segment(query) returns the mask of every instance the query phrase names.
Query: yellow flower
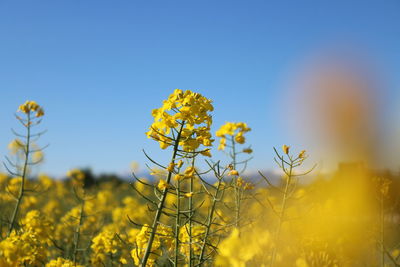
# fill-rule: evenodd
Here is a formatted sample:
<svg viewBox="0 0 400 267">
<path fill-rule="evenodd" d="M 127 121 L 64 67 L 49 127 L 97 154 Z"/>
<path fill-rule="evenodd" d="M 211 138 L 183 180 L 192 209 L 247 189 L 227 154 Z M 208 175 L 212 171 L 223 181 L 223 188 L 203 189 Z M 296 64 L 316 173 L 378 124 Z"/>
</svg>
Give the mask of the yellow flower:
<svg viewBox="0 0 400 267">
<path fill-rule="evenodd" d="M 11 154 L 15 155 L 17 152 L 25 150 L 24 149 L 25 145 L 19 138 L 15 139 L 9 143 L 8 148 L 10 150 Z"/>
<path fill-rule="evenodd" d="M 235 141 L 240 144 L 246 143 L 245 142 L 245 137 L 244 137 L 242 132 L 239 132 L 235 137 Z"/>
<path fill-rule="evenodd" d="M 299 153 L 298 158 L 303 159 L 306 157 L 306 152 L 307 151 L 303 150 Z"/>
<path fill-rule="evenodd" d="M 49 262 L 44 266 L 46 267 L 82 267 L 84 266 L 75 263 L 67 259 L 64 259 L 59 257 L 56 259 L 54 259 Z"/>
<path fill-rule="evenodd" d="M 192 224 L 191 229 L 187 223 L 180 228 L 179 233 L 179 239 L 181 243 L 180 250 L 182 254 L 186 255 L 186 257 L 188 257 L 190 253 L 190 248 L 191 248 L 195 255 L 199 255 L 201 251 L 202 244 L 204 240 L 205 231 L 205 227 L 200 225 L 193 225 Z M 189 232 L 189 228 L 191 233 L 191 238 Z"/>
<path fill-rule="evenodd" d="M 241 151 L 248 154 L 250 154 L 254 151 L 250 148 L 246 148 Z"/>
<path fill-rule="evenodd" d="M 248 182 L 246 183 L 245 184 L 243 188 L 245 189 L 243 190 L 249 190 L 254 189 L 254 185 L 251 183 Z"/>
<path fill-rule="evenodd" d="M 173 179 L 176 181 L 179 181 L 185 178 L 185 176 L 181 174 L 176 174 Z"/>
<path fill-rule="evenodd" d="M 164 190 L 170 186 L 168 184 L 165 180 L 161 179 L 158 184 L 157 186 L 160 190 Z"/>
<path fill-rule="evenodd" d="M 157 259 L 162 252 L 161 247 L 162 242 L 164 242 L 168 245 L 170 243 L 173 236 L 171 229 L 160 224 L 157 228 L 157 234 L 155 235 L 153 243 L 151 248 L 151 252 L 146 266 L 154 266 L 154 264 Z M 144 224 L 140 231 L 136 236 L 135 241 L 136 247 L 131 251 L 131 255 L 136 265 L 139 265 L 140 261 L 144 254 L 150 236 L 151 230 L 150 226 L 148 224 Z"/>
<path fill-rule="evenodd" d="M 203 151 L 200 153 L 204 156 L 211 157 L 211 154 L 209 149 Z"/>
<path fill-rule="evenodd" d="M 174 171 L 175 163 L 171 162 L 168 166 L 167 168 L 168 172 L 173 172 Z"/>
<path fill-rule="evenodd" d="M 259 229 L 250 231 L 245 233 L 241 232 L 240 236 L 238 228 L 234 228 L 228 237 L 223 240 L 218 247 L 219 249 L 217 257 L 216 256 L 215 266 L 233 266 L 237 267 L 252 266 L 265 266 L 260 264 L 257 265 L 251 264 L 251 260 L 258 255 L 264 255 L 268 244 L 270 244 L 270 236 L 268 232 L 264 230 L 260 231 Z M 293 266 L 288 264 L 283 266 Z"/>
<path fill-rule="evenodd" d="M 187 168 L 184 172 L 185 177 L 189 178 L 190 177 L 194 176 L 195 172 L 195 168 L 191 166 Z"/>
<path fill-rule="evenodd" d="M 242 177 L 238 177 L 236 181 L 236 185 L 239 187 L 241 187 L 242 186 L 244 182 Z"/>
<path fill-rule="evenodd" d="M 298 258 L 296 261 L 296 267 L 309 267 L 309 266 L 306 260 L 302 258 Z"/>
<path fill-rule="evenodd" d="M 247 124 L 242 122 L 235 123 L 233 122 L 226 122 L 225 124 L 221 126 L 219 130 L 216 132 L 216 136 L 219 137 L 225 137 L 223 136 L 228 135 L 232 136 L 234 135 L 236 130 L 243 134 L 251 130 L 251 128 L 247 127 Z"/>
<path fill-rule="evenodd" d="M 211 128 L 212 119 L 209 113 L 214 110 L 210 100 L 199 94 L 188 90 L 184 91 L 177 89 L 168 97 L 168 99 L 163 101 L 163 106 L 152 111 L 152 116 L 154 117 L 154 121 L 146 135 L 150 138 L 159 142 L 161 148 L 164 149 L 179 141 L 179 146 L 181 146 L 184 151 L 195 151 L 201 145 L 208 147 L 212 146 L 213 139 L 211 139 L 210 126 Z M 173 131 L 180 132 L 180 139 L 176 140 Z"/>
<path fill-rule="evenodd" d="M 182 167 L 183 163 L 183 161 L 181 160 L 179 160 L 177 166 L 178 169 Z"/>
<path fill-rule="evenodd" d="M 77 169 L 72 169 L 67 172 L 67 175 L 69 178 L 73 178 L 79 180 L 83 180 L 85 177 L 85 175 L 81 170 Z"/>
<path fill-rule="evenodd" d="M 121 249 L 121 245 L 118 239 L 115 234 L 115 230 L 113 225 L 109 225 L 104 227 L 102 231 L 96 236 L 92 239 L 92 243 L 91 248 L 93 252 L 91 258 L 92 264 L 101 265 L 109 255 L 115 254 Z"/>
<path fill-rule="evenodd" d="M 233 176 L 238 176 L 239 174 L 237 170 L 232 170 L 230 171 L 229 171 L 228 175 Z"/>
<path fill-rule="evenodd" d="M 51 224 L 38 210 L 32 210 L 26 214 L 25 218 L 22 219 L 21 228 L 18 232 L 14 231 L 6 238 L 0 242 L 0 266 L 23 266 L 27 265 L 32 266 L 42 266 L 47 259 L 48 246 L 51 245 L 49 237 L 52 230 Z"/>
<path fill-rule="evenodd" d="M 84 186 L 85 178 L 85 173 L 78 169 L 73 169 L 67 172 L 67 177 L 71 178 L 73 184 L 79 187 L 83 187 Z"/>
<path fill-rule="evenodd" d="M 32 158 L 34 162 L 38 162 L 42 161 L 44 157 L 43 152 L 39 150 L 40 151 L 35 151 L 32 156 Z"/>
<path fill-rule="evenodd" d="M 40 117 L 44 115 L 44 113 L 43 109 L 39 109 L 36 114 L 36 117 Z"/>
<path fill-rule="evenodd" d="M 226 135 L 234 137 L 234 141 L 235 141 L 240 144 L 244 144 L 245 140 L 244 133 L 248 132 L 252 129 L 248 127 L 246 123 L 240 122 L 234 123 L 236 122 L 226 122 L 225 124 L 221 126 L 219 130 L 216 131 L 216 136 L 221 138 L 218 150 L 224 150 L 226 146 Z"/>
<path fill-rule="evenodd" d="M 282 149 L 285 154 L 289 154 L 289 152 L 290 146 L 284 145 L 283 144 Z"/>
<path fill-rule="evenodd" d="M 188 198 L 192 197 L 194 193 L 192 192 L 187 192 L 189 193 L 185 193 L 184 196 Z"/>
<path fill-rule="evenodd" d="M 223 137 L 220 139 L 220 143 L 218 147 L 218 150 L 224 150 L 226 146 L 226 139 L 227 138 Z"/>
<path fill-rule="evenodd" d="M 22 112 L 26 114 L 30 114 L 32 112 L 36 112 L 35 116 L 38 117 L 40 117 L 44 115 L 44 111 L 42 107 L 38 105 L 35 101 L 26 101 L 24 104 L 20 105 L 17 111 L 18 111 Z"/>
</svg>

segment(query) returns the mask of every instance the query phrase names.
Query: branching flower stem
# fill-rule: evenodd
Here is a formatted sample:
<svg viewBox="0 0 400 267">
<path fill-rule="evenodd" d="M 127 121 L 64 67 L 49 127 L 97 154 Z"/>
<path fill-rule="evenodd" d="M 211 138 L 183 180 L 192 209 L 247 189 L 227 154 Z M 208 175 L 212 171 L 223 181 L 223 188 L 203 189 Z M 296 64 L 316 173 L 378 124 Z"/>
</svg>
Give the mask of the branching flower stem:
<svg viewBox="0 0 400 267">
<path fill-rule="evenodd" d="M 198 264 L 195 266 L 200 266 L 203 264 L 205 251 L 207 243 L 207 240 L 210 234 L 211 228 L 211 226 L 213 222 L 215 209 L 216 209 L 216 205 L 219 200 L 219 195 L 221 187 L 223 181 L 222 177 L 218 177 L 218 184 L 215 193 L 212 197 L 213 197 L 211 207 L 208 215 L 208 219 L 206 224 L 206 228 L 205 232 L 204 241 L 202 245 Z"/>
<path fill-rule="evenodd" d="M 16 203 L 10 220 L 10 224 L 7 236 L 11 236 L 10 235 L 12 231 L 15 227 L 16 220 L 18 213 L 25 191 L 25 184 L 27 173 L 29 158 L 30 149 L 31 127 L 31 116 L 29 112 L 27 115 L 27 121 L 26 126 L 25 126 L 27 130 L 26 141 L 26 146 L 24 152 L 24 162 L 22 170 L 21 180 L 21 184 L 20 186 L 18 195 L 16 199 Z"/>
<path fill-rule="evenodd" d="M 145 267 L 146 265 L 151 252 L 152 245 L 156 234 L 159 221 L 162 213 L 163 213 L 164 205 L 168 192 L 168 187 L 163 190 L 161 198 L 159 204 L 158 204 L 156 213 L 151 227 L 151 231 L 147 245 L 142 259 L 140 265 L 141 267 Z M 184 121 L 181 125 L 174 144 L 172 157 L 171 161 L 172 165 L 175 162 L 178 150 L 179 143 L 184 124 Z M 172 174 L 169 170 L 166 182 L 168 186 L 169 185 L 171 180 Z"/>
<path fill-rule="evenodd" d="M 177 180 L 176 191 L 176 199 L 177 197 L 176 204 L 176 214 L 175 233 L 175 257 L 174 266 L 178 266 L 179 260 L 179 241 L 180 221 L 180 202 L 181 194 L 180 183 L 181 185 L 180 179 Z"/>
<path fill-rule="evenodd" d="M 240 234 L 240 230 L 241 210 L 241 189 L 238 185 L 237 183 L 238 177 L 235 177 L 233 183 L 234 181 L 233 187 L 234 185 L 235 199 L 235 226 L 239 231 Z M 238 169 L 237 168 L 237 158 L 236 145 L 235 141 L 233 137 L 231 137 L 231 145 L 232 153 L 231 151 L 232 165 L 234 170 Z"/>
<path fill-rule="evenodd" d="M 289 170 L 285 171 L 286 177 L 286 181 L 285 188 L 283 192 L 281 208 L 281 211 L 279 212 L 278 223 L 277 229 L 275 235 L 275 241 L 276 243 L 274 248 L 272 252 L 271 263 L 271 267 L 273 266 L 275 261 L 277 252 L 279 248 L 280 242 L 280 236 L 282 225 L 285 219 L 285 214 L 289 192 L 289 187 L 291 183 L 293 176 L 293 166 L 294 164 L 292 159 L 290 159 L 289 166 Z"/>
<path fill-rule="evenodd" d="M 192 267 L 193 256 L 192 243 L 192 228 L 193 204 L 193 197 L 189 197 L 189 208 L 188 206 L 189 212 L 189 255 L 189 267 Z M 190 178 L 189 192 L 193 192 L 194 188 L 194 178 L 192 175 Z M 193 157 L 192 162 L 192 168 L 194 168 L 195 164 L 195 157 Z"/>
</svg>

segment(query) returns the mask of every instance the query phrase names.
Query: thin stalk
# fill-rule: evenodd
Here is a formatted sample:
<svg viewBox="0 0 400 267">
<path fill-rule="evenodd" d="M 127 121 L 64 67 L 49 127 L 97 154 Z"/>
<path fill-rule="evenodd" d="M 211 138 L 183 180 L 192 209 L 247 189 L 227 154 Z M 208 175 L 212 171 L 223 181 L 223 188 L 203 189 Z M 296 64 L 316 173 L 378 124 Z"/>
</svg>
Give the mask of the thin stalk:
<svg viewBox="0 0 400 267">
<path fill-rule="evenodd" d="M 237 166 L 236 157 L 236 151 L 234 138 L 232 136 L 231 140 L 232 148 L 232 161 L 233 167 L 236 171 L 236 164 Z"/>
<path fill-rule="evenodd" d="M 209 237 L 210 232 L 212 223 L 213 221 L 214 213 L 216 206 L 218 198 L 218 194 L 219 194 L 222 181 L 222 179 L 219 179 L 215 195 L 213 197 L 211 208 L 209 212 L 208 219 L 206 225 L 206 229 L 204 239 L 204 241 L 202 245 L 199 259 L 199 263 L 195 266 L 200 266 L 203 264 L 203 260 L 206 246 L 208 237 Z"/>
<path fill-rule="evenodd" d="M 141 267 L 145 267 L 147 263 L 148 259 L 150 255 L 152 246 L 157 229 L 159 220 L 163 211 L 164 205 L 168 192 L 168 188 L 165 188 L 163 192 L 162 193 L 161 199 L 157 207 L 157 209 L 151 228 L 152 229 L 150 235 L 144 254 L 144 255 L 140 264 Z M 171 162 L 174 163 L 176 159 L 178 148 L 182 130 L 183 130 L 184 122 L 181 125 L 181 126 L 174 144 L 173 152 Z M 172 175 L 172 172 L 169 172 L 168 174 L 166 182 L 169 186 Z"/>
<path fill-rule="evenodd" d="M 82 199 L 81 198 L 81 203 L 79 217 L 79 222 L 75 230 L 74 236 L 74 240 L 73 259 L 74 264 L 76 264 L 77 256 L 78 252 L 78 248 L 80 239 L 80 231 L 83 224 L 84 212 L 84 203 L 85 205 L 84 195 Z"/>
<path fill-rule="evenodd" d="M 192 267 L 193 254 L 192 247 L 192 225 L 193 207 L 193 197 L 189 197 L 189 208 L 188 206 L 189 212 L 189 267 Z M 193 192 L 194 188 L 194 179 L 192 175 L 190 178 L 190 181 L 189 192 Z M 195 162 L 195 158 L 193 158 L 192 161 L 192 166 L 194 169 Z"/>
<path fill-rule="evenodd" d="M 234 178 L 235 204 L 235 226 L 239 231 L 240 233 L 240 200 L 241 202 L 240 195 L 240 189 L 238 188 L 237 181 L 238 177 L 236 177 Z M 231 153 L 233 169 L 237 170 L 236 169 L 237 162 L 236 161 L 236 151 L 234 138 L 232 136 L 231 141 L 232 155 Z"/>
<path fill-rule="evenodd" d="M 109 253 L 110 259 L 110 266 L 113 267 L 113 253 L 111 252 Z"/>
<path fill-rule="evenodd" d="M 30 144 L 31 132 L 30 134 L 31 120 L 30 113 L 27 113 L 27 122 L 26 126 L 27 130 L 26 142 L 25 157 L 23 166 L 21 184 L 17 199 L 16 200 L 16 204 L 13 211 L 10 221 L 10 226 L 8 231 L 7 236 L 9 236 L 14 228 L 19 209 L 22 202 L 22 199 L 24 195 L 25 189 L 25 183 L 28 165 L 29 159 Z"/>
<path fill-rule="evenodd" d="M 178 266 L 179 258 L 179 239 L 180 221 L 180 192 L 181 194 L 180 187 L 180 181 L 178 178 L 176 189 L 176 194 L 177 198 L 176 205 L 176 214 L 175 233 L 175 257 L 174 266 Z"/>
<path fill-rule="evenodd" d="M 293 166 L 292 161 L 289 165 L 289 171 L 287 174 L 285 189 L 283 193 L 282 206 L 281 211 L 279 215 L 278 227 L 277 228 L 275 236 L 275 241 L 276 243 L 272 253 L 271 262 L 270 266 L 272 267 L 274 264 L 276 256 L 277 251 L 279 247 L 280 238 L 280 234 L 282 226 L 284 219 L 287 202 L 288 192 L 292 177 Z"/>
</svg>

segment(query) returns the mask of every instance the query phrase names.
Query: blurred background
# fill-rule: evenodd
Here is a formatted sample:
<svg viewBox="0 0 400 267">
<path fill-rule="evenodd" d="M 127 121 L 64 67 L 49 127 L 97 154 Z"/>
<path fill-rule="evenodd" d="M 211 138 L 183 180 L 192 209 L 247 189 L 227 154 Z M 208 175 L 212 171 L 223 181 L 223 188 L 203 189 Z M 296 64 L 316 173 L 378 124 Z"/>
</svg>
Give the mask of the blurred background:
<svg viewBox="0 0 400 267">
<path fill-rule="evenodd" d="M 399 1 L 281 1 L 277 2 L 255 1 L 112 1 L 0 1 L 0 155 L 7 155 L 7 144 L 14 138 L 10 130 L 19 126 L 13 115 L 19 105 L 29 98 L 44 106 L 46 114 L 41 127 L 49 131 L 41 140 L 41 144 L 51 144 L 45 152 L 46 160 L 39 170 L 57 176 L 63 176 L 68 169 L 90 167 L 97 173 L 105 172 L 129 175 L 130 163 L 136 160 L 141 171 L 145 171 L 143 149 L 162 162 L 170 155 L 159 150 L 157 143 L 146 138 L 145 133 L 152 121 L 151 110 L 160 106 L 162 101 L 176 88 L 196 90 L 214 101 L 214 131 L 226 121 L 245 121 L 252 129 L 246 138 L 254 151 L 254 158 L 249 164 L 249 170 L 265 170 L 274 168 L 272 146 L 291 145 L 294 150 L 306 149 L 321 171 L 337 168 L 338 162 L 364 162 L 377 169 L 389 168 L 398 172 L 399 163 L 396 157 L 400 151 L 398 139 L 400 132 L 400 96 L 398 71 L 400 66 L 400 42 Z M 224 155 L 214 151 L 216 159 Z"/>
</svg>

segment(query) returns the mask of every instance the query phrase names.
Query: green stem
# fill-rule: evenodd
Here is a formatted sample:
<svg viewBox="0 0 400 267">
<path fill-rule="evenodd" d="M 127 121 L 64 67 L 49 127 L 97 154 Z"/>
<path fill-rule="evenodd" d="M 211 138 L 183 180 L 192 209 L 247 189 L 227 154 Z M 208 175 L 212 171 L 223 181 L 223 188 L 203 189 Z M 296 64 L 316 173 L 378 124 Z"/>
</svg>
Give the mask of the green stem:
<svg viewBox="0 0 400 267">
<path fill-rule="evenodd" d="M 275 236 L 275 241 L 276 243 L 272 253 L 271 262 L 270 266 L 272 267 L 274 264 L 276 257 L 277 252 L 279 248 L 281 230 L 284 219 L 287 202 L 287 198 L 290 184 L 291 183 L 293 167 L 293 163 L 291 161 L 289 168 L 289 173 L 287 173 L 287 176 L 285 188 L 283 195 L 281 213 L 280 211 L 278 225 Z"/>
<path fill-rule="evenodd" d="M 193 211 L 192 213 L 193 205 L 193 196 L 189 198 L 189 267 L 192 267 L 193 254 L 192 247 L 192 221 Z M 193 185 L 194 180 L 193 175 L 191 178 L 190 176 L 190 181 L 189 192 L 193 192 L 194 188 L 194 183 Z M 192 167 L 194 168 L 195 163 L 195 159 L 193 156 L 192 163 Z"/>
<path fill-rule="evenodd" d="M 14 228 L 15 228 L 15 224 L 19 209 L 24 195 L 25 189 L 25 183 L 26 177 L 29 158 L 30 142 L 31 133 L 30 132 L 31 122 L 30 113 L 27 113 L 27 127 L 26 148 L 24 156 L 25 156 L 23 167 L 20 189 L 16 200 L 16 204 L 13 211 L 10 221 L 10 226 L 8 231 L 7 236 L 9 236 Z"/>
<path fill-rule="evenodd" d="M 219 180 L 216 191 L 215 195 L 213 197 L 211 208 L 209 212 L 208 219 L 206 225 L 206 229 L 204 239 L 204 241 L 202 245 L 199 259 L 199 263 L 195 266 L 200 266 L 202 265 L 204 260 L 203 260 L 208 237 L 210 232 L 214 214 L 218 198 L 218 195 L 220 191 L 220 188 L 222 183 L 222 179 L 217 179 Z"/>
<path fill-rule="evenodd" d="M 174 266 L 178 266 L 179 260 L 179 239 L 180 221 L 180 192 L 181 194 L 180 187 L 180 181 L 178 178 L 176 189 L 177 199 L 176 204 L 177 208 L 176 213 L 175 234 L 175 257 Z"/>
<path fill-rule="evenodd" d="M 84 212 L 84 206 L 85 202 L 84 198 L 85 196 L 82 197 L 79 216 L 79 221 L 77 226 L 75 230 L 74 237 L 74 243 L 73 256 L 73 260 L 74 264 L 76 263 L 77 259 L 78 249 L 80 238 L 80 231 L 83 224 Z"/>
<path fill-rule="evenodd" d="M 155 235 L 157 231 L 158 223 L 160 219 L 163 210 L 166 197 L 168 193 L 168 188 L 165 188 L 162 193 L 162 196 L 160 201 L 157 207 L 157 209 L 151 228 L 152 229 L 149 238 L 144 254 L 144 255 L 140 264 L 141 267 L 145 267 L 146 265 L 151 252 L 151 250 Z M 181 125 L 181 126 L 174 144 L 172 158 L 171 162 L 174 163 L 176 158 L 177 153 L 182 130 L 183 130 L 184 122 Z M 172 175 L 172 172 L 169 172 L 168 174 L 166 182 L 169 186 Z"/>
<path fill-rule="evenodd" d="M 240 203 L 241 199 L 240 194 L 240 188 L 238 188 L 237 181 L 238 177 L 235 177 L 234 180 L 234 184 L 235 208 L 235 226 L 239 231 L 240 233 Z M 232 136 L 231 140 L 232 152 L 232 161 L 233 169 L 236 170 L 236 164 L 237 166 L 236 157 L 236 151 L 234 138 Z"/>
</svg>

